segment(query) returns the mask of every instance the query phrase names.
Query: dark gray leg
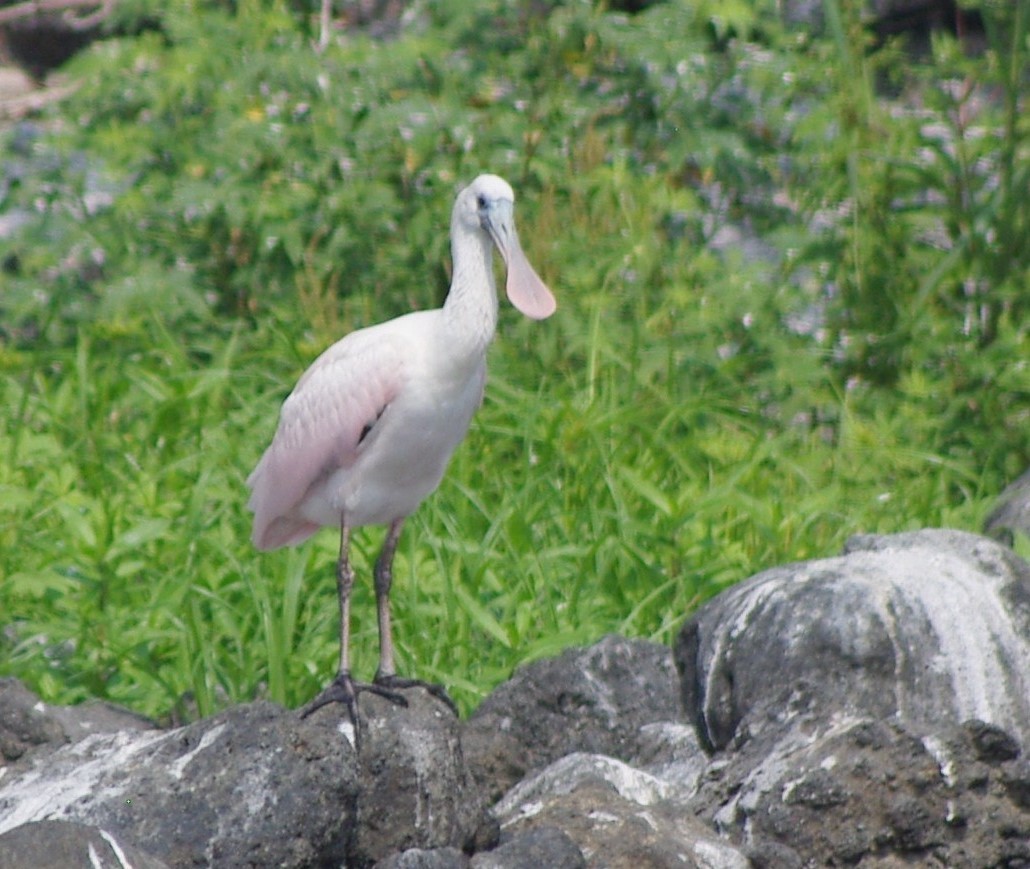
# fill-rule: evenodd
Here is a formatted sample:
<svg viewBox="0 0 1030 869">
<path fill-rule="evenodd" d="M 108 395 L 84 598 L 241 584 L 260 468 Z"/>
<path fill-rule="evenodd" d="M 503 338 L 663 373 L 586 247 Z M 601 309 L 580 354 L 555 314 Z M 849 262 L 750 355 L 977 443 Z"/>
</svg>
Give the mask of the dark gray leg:
<svg viewBox="0 0 1030 869">
<path fill-rule="evenodd" d="M 391 523 L 375 566 L 374 575 L 380 643 L 380 658 L 375 681 L 388 680 L 396 675 L 393 649 L 389 595 L 392 584 L 392 564 L 404 523 L 404 518 L 400 518 Z"/>
<path fill-rule="evenodd" d="M 390 688 L 422 687 L 444 702 L 457 717 L 458 710 L 441 685 L 397 676 L 395 669 L 390 610 L 389 595 L 392 583 L 392 565 L 404 522 L 403 517 L 392 522 L 388 530 L 381 552 L 376 562 L 374 574 L 380 642 L 380 662 L 374 681 L 378 685 Z"/>
<path fill-rule="evenodd" d="M 321 707 L 338 702 L 346 706 L 349 717 L 357 732 L 358 721 L 357 710 L 357 696 L 362 691 L 371 691 L 399 705 L 408 705 L 402 696 L 377 685 L 369 685 L 353 682 L 350 671 L 350 600 L 354 582 L 354 572 L 349 557 L 350 528 L 345 516 L 341 515 L 341 536 L 340 549 L 336 567 L 336 573 L 341 635 L 338 672 L 335 679 L 301 711 L 301 717 L 307 717 Z"/>
</svg>

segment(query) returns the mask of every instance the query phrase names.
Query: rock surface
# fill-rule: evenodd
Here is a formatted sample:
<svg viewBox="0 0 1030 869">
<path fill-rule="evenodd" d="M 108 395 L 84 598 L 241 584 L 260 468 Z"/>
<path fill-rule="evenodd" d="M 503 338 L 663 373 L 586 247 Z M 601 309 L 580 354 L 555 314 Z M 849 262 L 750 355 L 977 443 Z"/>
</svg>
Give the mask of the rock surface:
<svg viewBox="0 0 1030 869">
<path fill-rule="evenodd" d="M 569 836 L 556 827 L 541 825 L 521 834 L 507 839 L 496 849 L 473 857 L 469 864 L 471 869 L 536 869 L 541 866 L 550 869 L 581 869 L 587 865 L 583 854 Z"/>
<path fill-rule="evenodd" d="M 842 865 L 892 857 L 928 866 L 971 867 L 1017 864 L 1030 856 L 1030 817 L 1019 804 L 1025 773 L 1023 754 L 1030 732 L 1030 567 L 994 541 L 961 532 L 928 531 L 850 540 L 842 557 L 781 567 L 760 574 L 713 599 L 683 626 L 675 647 L 684 705 L 714 758 L 691 803 L 715 828 L 746 848 L 759 865 Z M 995 745 L 989 764 L 976 744 Z"/>
<path fill-rule="evenodd" d="M 836 719 L 895 719 L 920 731 L 933 731 L 940 723 L 980 719 L 1012 732 L 1023 745 L 1030 744 L 1030 567 L 998 544 L 963 532 L 925 531 L 882 537 L 853 537 L 842 557 L 774 568 L 728 590 L 708 604 L 684 626 L 675 645 L 685 709 L 708 747 L 719 750 L 757 739 L 773 744 L 825 727 Z"/>
<path fill-rule="evenodd" d="M 674 784 L 604 755 L 570 754 L 517 785 L 494 807 L 505 833 L 514 834 L 548 825 L 564 830 L 576 843 L 592 866 L 627 869 L 646 866 L 663 867 L 747 869 L 748 863 L 739 850 L 720 840 L 712 828 L 695 819 L 688 807 L 690 793 L 678 789 Z"/>
<path fill-rule="evenodd" d="M 68 821 L 48 820 L 24 824 L 0 836 L 0 868 L 5 869 L 40 869 L 44 867 L 91 867 L 95 869 L 125 869 L 126 865 L 138 869 L 167 869 L 167 864 L 137 849 L 102 829 Z"/>
<path fill-rule="evenodd" d="M 1017 533 L 1030 538 L 1030 471 L 1027 471 L 1013 482 L 999 495 L 997 503 L 984 522 L 985 533 L 1011 546 Z"/>
<path fill-rule="evenodd" d="M 676 674 L 669 651 L 652 643 L 609 635 L 588 650 L 572 649 L 553 659 L 538 661 L 518 669 L 510 681 L 498 687 L 469 718 L 463 737 L 467 756 L 477 779 L 495 799 L 529 772 L 576 751 L 601 753 L 628 760 L 640 749 L 641 728 L 648 724 L 676 720 L 682 716 L 675 696 Z"/>
<path fill-rule="evenodd" d="M 19 681 L 12 678 L 0 678 L 0 764 L 19 759 L 27 750 L 40 745 L 72 742 L 92 733 L 109 733 L 121 730 L 153 730 L 157 725 L 143 717 L 104 701 L 94 701 L 71 707 L 44 704 Z"/>
<path fill-rule="evenodd" d="M 45 865 L 118 865 L 119 853 L 135 866 L 373 866 L 389 869 L 520 869 L 524 867 L 678 867 L 783 869 L 824 865 L 966 867 L 1030 866 L 1030 567 L 991 539 L 956 532 L 928 531 L 851 540 L 843 556 L 769 570 L 716 597 L 685 622 L 672 651 L 652 643 L 615 637 L 522 668 L 461 725 L 441 702 L 419 688 L 406 691 L 407 709 L 368 695 L 362 698 L 359 749 L 352 748 L 338 709 L 327 707 L 306 720 L 266 703 L 246 705 L 182 728 L 162 732 L 116 709 L 54 710 L 12 680 L 0 681 L 0 745 L 9 764 L 0 767 L 0 869 Z"/>
<path fill-rule="evenodd" d="M 484 822 L 485 806 L 464 762 L 457 720 L 447 705 L 420 688 L 406 692 L 409 706 L 400 707 L 371 693 L 362 701 L 358 818 L 353 844 L 348 853 L 350 862 L 360 865 L 370 864 L 403 850 L 471 847 L 478 829 Z M 331 722 L 340 716 L 339 708 L 326 707 L 314 716 Z"/>
<path fill-rule="evenodd" d="M 92 825 L 132 844 L 173 866 L 310 866 L 326 860 L 343 863 L 356 820 L 357 766 L 354 750 L 334 725 L 301 720 L 266 702 L 240 707 L 171 732 L 130 730 L 92 735 L 50 752 L 35 751 L 0 782 L 0 833 L 33 821 L 61 819 Z"/>
</svg>

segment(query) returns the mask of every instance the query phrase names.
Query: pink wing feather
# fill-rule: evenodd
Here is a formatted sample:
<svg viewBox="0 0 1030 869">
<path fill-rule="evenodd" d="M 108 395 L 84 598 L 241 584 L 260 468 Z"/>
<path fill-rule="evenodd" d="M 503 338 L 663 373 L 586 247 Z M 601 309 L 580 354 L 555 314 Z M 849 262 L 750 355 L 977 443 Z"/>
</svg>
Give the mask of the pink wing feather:
<svg viewBox="0 0 1030 869">
<path fill-rule="evenodd" d="M 252 491 L 248 506 L 254 513 L 252 540 L 257 548 L 265 550 L 298 543 L 320 528 L 297 511 L 312 487 L 337 469 L 350 467 L 357 460 L 362 434 L 400 391 L 404 354 L 403 341 L 382 328 L 385 324 L 356 331 L 330 347 L 308 368 L 282 406 L 278 428 L 272 442 L 246 482 Z"/>
</svg>

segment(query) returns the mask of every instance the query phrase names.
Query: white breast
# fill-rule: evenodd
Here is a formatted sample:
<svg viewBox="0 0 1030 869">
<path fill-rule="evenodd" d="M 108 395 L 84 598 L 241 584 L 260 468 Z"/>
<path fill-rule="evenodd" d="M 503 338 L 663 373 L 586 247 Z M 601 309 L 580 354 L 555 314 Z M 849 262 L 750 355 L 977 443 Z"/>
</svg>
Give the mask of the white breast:
<svg viewBox="0 0 1030 869">
<path fill-rule="evenodd" d="M 437 310 L 403 318 L 404 325 L 411 328 L 411 337 L 402 372 L 402 385 L 396 398 L 388 405 L 358 448 L 358 458 L 350 467 L 337 469 L 310 492 L 298 511 L 312 521 L 327 525 L 339 524 L 341 513 L 345 513 L 351 526 L 388 523 L 413 512 L 424 499 L 438 487 L 453 452 L 464 437 L 475 411 L 481 402 L 486 373 L 485 352 L 461 361 L 433 345 L 447 338 L 436 328 L 441 319 Z M 426 320 L 432 320 L 433 329 L 428 329 Z"/>
</svg>

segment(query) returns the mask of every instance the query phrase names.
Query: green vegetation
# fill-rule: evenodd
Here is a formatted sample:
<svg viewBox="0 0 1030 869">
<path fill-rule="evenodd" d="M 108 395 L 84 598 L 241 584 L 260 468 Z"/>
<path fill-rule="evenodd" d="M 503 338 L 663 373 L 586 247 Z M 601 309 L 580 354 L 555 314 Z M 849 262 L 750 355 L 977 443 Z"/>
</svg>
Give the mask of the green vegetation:
<svg viewBox="0 0 1030 869">
<path fill-rule="evenodd" d="M 872 44 L 853 0 L 827 0 L 825 34 L 782 25 L 770 0 L 667 2 L 631 17 L 570 0 L 543 14 L 539 4 L 441 2 L 390 41 L 346 32 L 322 54 L 305 3 L 179 1 L 137 6 L 156 28 L 99 43 L 69 69 L 82 87 L 36 129 L 7 130 L 0 207 L 29 217 L 0 256 L 0 590 L 0 674 L 17 675 L 55 703 L 101 696 L 157 716 L 190 701 L 193 715 L 263 695 L 294 706 L 311 697 L 333 673 L 337 639 L 331 530 L 296 549 L 258 555 L 251 547 L 244 480 L 272 434 L 280 401 L 318 351 L 350 329 L 441 301 L 447 287 L 449 209 L 458 184 L 485 170 L 507 176 L 517 191 L 522 242 L 559 299 L 559 313 L 544 323 L 525 322 L 505 304 L 485 402 L 440 489 L 409 522 L 397 559 L 394 605 L 401 671 L 443 683 L 468 711 L 519 663 L 616 631 L 668 642 L 686 614 L 720 589 L 777 563 L 836 554 L 849 534 L 947 525 L 976 531 L 995 493 L 1030 464 L 1030 231 L 1026 4 L 982 2 L 987 49 L 971 56 L 951 36 L 935 35 L 928 55 L 902 63 L 899 43 Z M 376 646 L 373 592 L 367 579 L 356 589 L 354 649 L 359 677 L 372 675 Z M 356 534 L 355 565 L 366 579 L 383 531 Z"/>
</svg>

